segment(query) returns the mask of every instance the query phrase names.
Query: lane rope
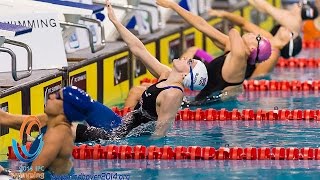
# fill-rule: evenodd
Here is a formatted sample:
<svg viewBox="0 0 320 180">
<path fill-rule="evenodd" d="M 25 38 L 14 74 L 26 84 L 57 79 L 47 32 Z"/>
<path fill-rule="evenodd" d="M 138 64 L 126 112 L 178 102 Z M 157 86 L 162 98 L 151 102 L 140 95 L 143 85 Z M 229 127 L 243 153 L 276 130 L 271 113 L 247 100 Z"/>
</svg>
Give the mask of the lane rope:
<svg viewBox="0 0 320 180">
<path fill-rule="evenodd" d="M 187 146 L 180 146 L 172 147 L 167 145 L 160 147 L 152 145 L 148 147 L 141 145 L 132 146 L 124 145 L 116 146 L 118 145 L 110 145 L 102 146 L 98 144 L 93 146 L 83 144 L 79 146 L 74 146 L 72 154 L 75 159 L 85 160 L 90 159 L 96 160 L 101 159 L 146 159 L 181 160 L 185 159 L 194 160 L 320 160 L 320 147 L 316 148 L 306 147 L 301 148 L 293 147 L 275 147 L 271 148 L 267 147 L 220 147 L 218 150 L 213 147 Z M 16 159 L 11 147 L 8 147 L 9 151 L 8 158 L 13 160 Z"/>
<path fill-rule="evenodd" d="M 285 59 L 281 57 L 280 57 L 278 61 L 276 66 L 278 67 L 285 68 L 319 68 L 320 66 L 320 58 L 293 58 Z"/>
<path fill-rule="evenodd" d="M 297 80 L 289 81 L 282 80 L 284 81 L 274 80 L 245 80 L 243 83 L 243 88 L 247 91 L 320 91 L 320 80 L 314 80 L 301 81 Z M 153 79 L 145 78 L 140 81 L 140 84 L 145 83 L 152 83 L 152 84 L 157 82 L 157 79 Z M 187 88 L 186 91 L 188 91 Z"/>
<path fill-rule="evenodd" d="M 274 110 L 264 110 L 260 109 L 256 110 L 250 109 L 242 109 L 244 110 L 233 109 L 231 112 L 223 108 L 219 110 L 211 108 L 203 110 L 204 109 L 198 108 L 195 110 L 191 110 L 188 108 L 183 109 L 178 111 L 175 120 L 178 121 L 233 121 L 237 120 L 254 121 L 268 121 L 283 120 L 281 121 L 290 120 L 303 120 L 307 121 L 311 120 L 320 121 L 320 110 L 314 110 L 308 109 L 304 110 L 298 109 L 291 110 L 285 109 L 279 109 L 275 106 Z M 133 110 L 127 107 L 122 109 L 117 107 L 112 107 L 113 111 L 120 116 L 123 116 L 132 111 Z"/>
</svg>

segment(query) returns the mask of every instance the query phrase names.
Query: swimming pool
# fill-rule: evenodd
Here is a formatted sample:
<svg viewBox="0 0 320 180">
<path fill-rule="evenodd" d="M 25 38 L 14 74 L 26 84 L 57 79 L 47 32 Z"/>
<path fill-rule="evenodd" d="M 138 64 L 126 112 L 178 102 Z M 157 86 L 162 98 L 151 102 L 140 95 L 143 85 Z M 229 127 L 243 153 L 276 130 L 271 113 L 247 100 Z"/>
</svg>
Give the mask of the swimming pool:
<svg viewBox="0 0 320 180">
<path fill-rule="evenodd" d="M 74 160 L 74 167 L 77 175 L 95 175 L 100 176 L 104 173 L 105 179 L 220 179 L 282 179 L 286 178 L 293 179 L 319 179 L 320 175 L 320 161 L 316 160 Z M 106 141 L 103 145 L 113 144 L 120 145 L 128 145 L 132 146 L 139 145 L 149 146 L 152 145 L 161 146 L 168 145 L 172 147 L 181 146 L 210 146 L 216 148 L 228 146 L 231 147 L 267 147 L 271 148 L 276 147 L 295 147 L 300 148 L 307 147 L 318 148 L 320 143 L 320 121 L 284 120 L 286 121 L 176 121 L 166 137 L 158 140 L 152 140 L 148 136 L 134 137 L 119 141 L 114 142 Z M 218 109 L 225 108 L 230 111 L 235 108 L 240 110 L 245 109 L 255 109 L 273 110 L 274 108 L 283 109 L 320 109 L 319 94 L 317 91 L 246 91 L 234 99 L 221 103 L 217 103 L 201 107 L 203 109 L 211 108 Z M 320 71 L 316 68 L 275 68 L 274 72 L 270 77 L 277 80 L 317 80 Z M 15 161 L 0 162 L 1 165 L 15 169 L 19 166 L 19 162 Z"/>
</svg>

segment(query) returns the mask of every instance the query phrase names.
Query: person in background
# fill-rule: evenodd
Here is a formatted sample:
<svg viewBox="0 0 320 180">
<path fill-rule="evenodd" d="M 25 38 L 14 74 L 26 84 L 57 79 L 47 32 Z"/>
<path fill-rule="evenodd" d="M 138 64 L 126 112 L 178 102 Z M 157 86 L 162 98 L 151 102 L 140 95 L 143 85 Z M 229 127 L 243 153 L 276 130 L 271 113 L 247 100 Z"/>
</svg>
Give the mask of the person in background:
<svg viewBox="0 0 320 180">
<path fill-rule="evenodd" d="M 300 35 L 303 22 L 303 21 L 317 18 L 318 14 L 318 10 L 317 9 L 310 1 L 304 0 L 297 3 L 292 4 L 289 9 L 284 9 L 275 7 L 266 1 L 264 0 L 248 0 L 248 2 L 258 10 L 263 13 L 265 13 L 271 16 L 277 22 L 282 26 L 288 28 L 293 34 L 294 32 L 294 37 L 296 37 Z"/>
<path fill-rule="evenodd" d="M 259 36 L 261 34 L 247 33 L 242 36 L 240 34 L 237 30 L 233 29 L 230 30 L 228 35 L 224 34 L 207 23 L 202 17 L 195 15 L 179 6 L 177 3 L 171 0 L 156 0 L 157 4 L 163 7 L 172 9 L 182 17 L 190 24 L 203 33 L 212 40 L 214 44 L 226 53 L 221 56 L 216 58 L 207 65 L 208 75 L 208 82 L 206 87 L 198 93 L 193 101 L 199 104 L 205 103 L 210 98 L 212 93 L 224 91 L 228 91 L 236 87 L 241 86 L 243 81 L 244 81 L 247 64 L 253 64 L 260 63 L 268 59 L 271 54 L 271 44 L 265 37 Z"/>
<path fill-rule="evenodd" d="M 293 33 L 286 28 L 282 26 L 277 29 L 274 28 L 271 33 L 265 30 L 254 24 L 242 17 L 233 13 L 227 11 L 211 9 L 209 12 L 210 15 L 226 19 L 230 21 L 236 25 L 240 27 L 247 32 L 251 32 L 256 34 L 260 34 L 269 39 L 272 47 L 272 51 L 271 55 L 268 60 L 258 64 L 248 64 L 246 72 L 246 79 L 250 78 L 254 78 L 261 77 L 265 76 L 272 71 L 276 64 L 280 55 L 287 58 L 297 55 L 302 49 L 302 44 L 300 36 L 294 39 L 293 38 Z"/>
</svg>

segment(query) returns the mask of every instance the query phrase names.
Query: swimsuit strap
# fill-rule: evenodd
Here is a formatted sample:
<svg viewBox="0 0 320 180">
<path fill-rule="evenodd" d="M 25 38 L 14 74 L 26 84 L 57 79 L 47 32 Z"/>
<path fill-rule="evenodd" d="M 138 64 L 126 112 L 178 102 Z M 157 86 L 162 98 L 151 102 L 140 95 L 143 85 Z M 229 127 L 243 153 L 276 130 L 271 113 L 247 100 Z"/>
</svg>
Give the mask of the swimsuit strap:
<svg viewBox="0 0 320 180">
<path fill-rule="evenodd" d="M 177 86 L 167 86 L 163 88 L 166 89 L 174 88 L 179 89 L 182 93 L 183 91 L 183 89 L 181 87 Z"/>
</svg>

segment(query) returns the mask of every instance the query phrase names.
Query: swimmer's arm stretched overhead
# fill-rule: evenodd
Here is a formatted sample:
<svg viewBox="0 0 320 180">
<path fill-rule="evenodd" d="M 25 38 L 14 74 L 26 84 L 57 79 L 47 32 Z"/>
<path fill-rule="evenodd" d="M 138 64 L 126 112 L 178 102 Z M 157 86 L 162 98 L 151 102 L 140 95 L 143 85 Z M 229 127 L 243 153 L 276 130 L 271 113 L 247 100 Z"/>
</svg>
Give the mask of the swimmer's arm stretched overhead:
<svg viewBox="0 0 320 180">
<path fill-rule="evenodd" d="M 180 90 L 174 89 L 168 89 L 170 90 L 163 91 L 163 93 L 160 98 L 161 98 L 160 102 L 159 103 L 159 109 L 158 118 L 156 124 L 156 129 L 152 137 L 156 138 L 165 136 L 171 125 L 173 121 L 174 122 L 177 112 L 181 105 L 182 100 L 182 96 Z"/>
<path fill-rule="evenodd" d="M 209 13 L 211 16 L 215 16 L 219 17 L 224 18 L 239 26 L 244 30 L 255 34 L 259 34 L 264 37 L 268 38 L 268 39 L 273 37 L 271 33 L 265 30 L 254 24 L 242 17 L 233 13 L 227 11 L 211 9 L 210 11 L 209 9 Z"/>
<path fill-rule="evenodd" d="M 152 74 L 154 77 L 159 78 L 162 74 L 172 70 L 170 68 L 162 64 L 153 56 L 150 53 L 145 47 L 143 43 L 133 34 L 117 20 L 110 2 L 108 1 L 110 0 L 106 0 L 106 4 L 108 11 L 108 16 L 110 20 L 114 25 L 120 34 L 120 35 L 124 41 L 125 41 L 128 46 L 130 50 L 136 57 L 142 61 L 142 62 Z"/>
<path fill-rule="evenodd" d="M 245 47 L 247 47 L 244 43 L 240 34 L 236 29 L 230 29 L 229 33 L 231 48 L 230 52 L 227 56 L 224 64 L 222 68 L 222 74 L 224 79 L 229 82 L 241 82 L 243 79 L 245 75 L 243 71 L 239 71 L 239 69 L 245 69 L 247 63 L 244 63 L 244 61 L 247 62 L 248 55 L 250 54 L 250 50 Z M 234 74 L 237 72 L 239 74 Z"/>
<path fill-rule="evenodd" d="M 5 112 L 1 109 L 0 110 L 0 125 L 1 125 L 18 130 L 19 130 L 23 122 L 29 115 L 17 115 Z M 39 114 L 41 115 L 37 115 L 37 117 L 39 120 L 41 124 L 41 126 L 45 126 L 48 118 L 46 114 Z"/>
<path fill-rule="evenodd" d="M 195 15 L 179 6 L 178 4 L 171 0 L 157 0 L 157 4 L 163 7 L 168 8 L 169 8 L 175 11 L 189 23 L 197 29 L 205 34 L 212 40 L 215 45 L 221 49 L 225 50 L 228 42 L 228 36 L 216 29 L 206 22 L 202 17 Z"/>
<path fill-rule="evenodd" d="M 287 28 L 296 34 L 298 34 L 300 33 L 300 29 L 302 25 L 302 20 L 300 12 L 277 8 L 270 4 L 264 0 L 248 0 L 249 3 L 261 12 L 264 12 L 268 14 L 274 18 L 279 24 Z"/>
</svg>

